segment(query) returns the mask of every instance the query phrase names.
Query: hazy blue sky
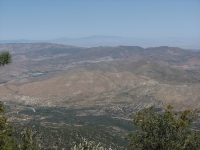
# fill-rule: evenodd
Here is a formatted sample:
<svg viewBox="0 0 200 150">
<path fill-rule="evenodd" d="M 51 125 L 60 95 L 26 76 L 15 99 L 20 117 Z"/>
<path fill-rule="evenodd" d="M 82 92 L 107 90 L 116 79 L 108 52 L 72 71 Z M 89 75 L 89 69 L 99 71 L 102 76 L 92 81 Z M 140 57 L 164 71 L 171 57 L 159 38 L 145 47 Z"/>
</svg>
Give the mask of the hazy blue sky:
<svg viewBox="0 0 200 150">
<path fill-rule="evenodd" d="M 43 40 L 64 37 L 74 38 L 91 36 L 96 35 L 116 36 L 125 37 L 148 38 L 173 37 L 200 37 L 200 0 L 0 0 L 0 40 L 21 39 Z"/>
</svg>

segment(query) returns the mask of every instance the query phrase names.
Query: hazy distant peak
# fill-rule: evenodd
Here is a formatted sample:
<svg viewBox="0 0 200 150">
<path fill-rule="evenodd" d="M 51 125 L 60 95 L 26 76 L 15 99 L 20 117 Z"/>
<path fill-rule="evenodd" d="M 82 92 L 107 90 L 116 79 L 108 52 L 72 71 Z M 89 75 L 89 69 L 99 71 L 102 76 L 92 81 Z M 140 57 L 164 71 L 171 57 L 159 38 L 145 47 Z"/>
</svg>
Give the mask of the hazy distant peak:
<svg viewBox="0 0 200 150">
<path fill-rule="evenodd" d="M 108 36 L 104 36 L 97 35 L 93 36 L 78 38 L 70 38 L 66 37 L 58 38 L 50 40 L 0 40 L 0 43 L 28 43 L 45 42 L 49 42 L 53 43 L 69 45 L 85 47 L 107 46 L 117 46 L 121 45 L 128 46 L 133 46 L 148 47 L 157 47 L 165 45 L 165 46 L 174 47 L 178 47 L 188 49 L 200 49 L 200 37 L 186 38 L 177 37 L 171 38 L 142 38 L 128 37 Z"/>
</svg>

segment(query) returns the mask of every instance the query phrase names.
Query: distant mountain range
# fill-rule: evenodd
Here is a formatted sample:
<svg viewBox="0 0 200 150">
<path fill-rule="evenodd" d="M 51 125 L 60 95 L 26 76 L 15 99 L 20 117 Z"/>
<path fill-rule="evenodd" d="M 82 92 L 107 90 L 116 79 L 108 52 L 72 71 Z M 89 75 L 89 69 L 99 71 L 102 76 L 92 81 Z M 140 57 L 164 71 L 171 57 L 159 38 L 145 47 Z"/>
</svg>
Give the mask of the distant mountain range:
<svg viewBox="0 0 200 150">
<path fill-rule="evenodd" d="M 172 38 L 130 38 L 126 37 L 108 36 L 89 36 L 91 37 L 75 38 L 66 38 L 66 37 L 48 40 L 28 40 L 24 39 L 18 40 L 0 40 L 0 44 L 5 43 L 30 43 L 47 42 L 61 44 L 77 46 L 85 47 L 104 46 L 117 46 L 121 45 L 130 46 L 134 46 L 149 47 L 164 46 L 179 47 L 187 49 L 200 49 L 200 37 L 190 38 L 178 38 L 180 37 Z"/>
</svg>

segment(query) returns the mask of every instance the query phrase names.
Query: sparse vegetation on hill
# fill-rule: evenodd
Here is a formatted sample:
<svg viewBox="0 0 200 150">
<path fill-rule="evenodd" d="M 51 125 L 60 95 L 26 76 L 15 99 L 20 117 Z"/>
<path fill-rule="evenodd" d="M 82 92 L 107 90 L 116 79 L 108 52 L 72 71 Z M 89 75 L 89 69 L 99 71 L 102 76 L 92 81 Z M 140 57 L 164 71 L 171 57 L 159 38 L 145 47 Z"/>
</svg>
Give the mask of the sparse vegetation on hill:
<svg viewBox="0 0 200 150">
<path fill-rule="evenodd" d="M 130 146 L 143 149 L 150 149 L 154 150 L 161 149 L 187 149 L 196 150 L 200 145 L 200 133 L 195 131 L 190 128 L 194 120 L 197 115 L 197 111 L 185 111 L 181 113 L 176 113 L 172 111 L 172 107 L 168 107 L 168 109 L 163 113 L 157 114 L 152 107 L 139 112 L 138 112 L 134 120 L 134 124 L 140 127 L 139 130 L 132 134 L 127 135 L 128 139 L 129 139 L 133 142 Z M 42 128 L 38 126 L 40 128 L 39 130 L 35 128 L 36 137 L 40 140 L 40 149 L 50 149 L 63 148 L 67 147 L 73 150 L 112 150 L 112 148 L 107 148 L 107 149 L 100 144 L 95 144 L 95 142 L 88 141 L 84 140 L 81 143 L 80 139 L 82 136 L 89 137 L 94 141 L 103 138 L 106 142 L 108 147 L 110 143 L 114 144 L 107 133 L 99 132 L 94 129 L 90 128 L 89 129 L 82 127 L 81 128 L 69 126 L 67 131 L 65 133 L 65 128 L 59 127 L 53 129 L 47 128 Z M 32 133 L 29 129 L 22 132 L 22 138 L 17 139 L 22 142 L 21 146 L 17 142 L 13 136 L 12 132 L 13 130 L 12 126 L 8 123 L 5 114 L 5 110 L 2 104 L 0 107 L 2 112 L 0 120 L 1 130 L 0 134 L 1 136 L 0 145 L 2 150 L 6 149 L 15 150 L 35 150 L 39 149 L 33 137 Z M 23 125 L 17 125 L 17 131 L 20 135 L 20 130 L 26 127 Z M 111 146 L 115 149 L 122 149 L 119 147 L 115 148 L 116 144 Z M 64 140 L 61 134 L 68 138 Z M 73 146 L 74 142 L 78 142 Z M 69 144 L 70 140 L 73 143 Z"/>
</svg>

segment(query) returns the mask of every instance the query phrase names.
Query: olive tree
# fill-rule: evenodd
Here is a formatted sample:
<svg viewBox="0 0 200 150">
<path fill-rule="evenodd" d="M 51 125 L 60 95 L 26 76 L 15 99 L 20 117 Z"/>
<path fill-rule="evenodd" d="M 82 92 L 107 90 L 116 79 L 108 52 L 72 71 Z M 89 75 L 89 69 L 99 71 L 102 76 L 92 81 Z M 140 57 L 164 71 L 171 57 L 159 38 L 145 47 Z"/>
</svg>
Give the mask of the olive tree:
<svg viewBox="0 0 200 150">
<path fill-rule="evenodd" d="M 156 113 L 154 108 L 153 107 L 147 108 L 143 110 L 138 112 L 134 120 L 134 126 L 135 124 L 138 128 L 138 129 L 135 133 L 131 134 L 131 133 L 126 136 L 131 142 L 131 147 L 140 150 L 170 150 L 174 149 L 179 150 L 195 150 L 199 148 L 200 148 L 200 133 L 197 131 L 191 128 L 192 124 L 194 120 L 198 115 L 198 111 L 196 110 L 192 111 L 188 110 L 186 110 L 182 112 L 177 112 L 173 111 L 173 107 L 172 106 L 168 106 L 167 110 L 165 112 L 161 113 Z"/>
</svg>

